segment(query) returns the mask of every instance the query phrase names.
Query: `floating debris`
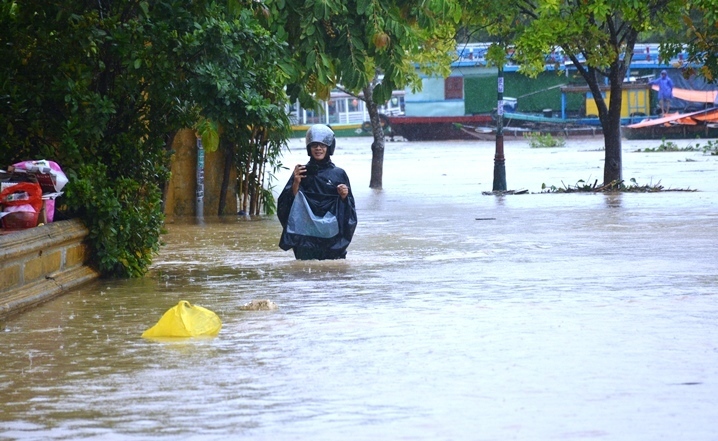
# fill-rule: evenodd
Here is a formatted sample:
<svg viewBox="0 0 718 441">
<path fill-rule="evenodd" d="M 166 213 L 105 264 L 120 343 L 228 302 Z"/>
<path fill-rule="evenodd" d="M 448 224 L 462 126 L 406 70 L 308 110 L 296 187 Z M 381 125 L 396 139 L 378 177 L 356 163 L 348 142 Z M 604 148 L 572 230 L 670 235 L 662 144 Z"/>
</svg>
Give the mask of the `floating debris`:
<svg viewBox="0 0 718 441">
<path fill-rule="evenodd" d="M 277 304 L 272 301 L 268 299 L 256 299 L 239 307 L 240 310 L 250 311 L 269 310 L 274 310 L 278 309 Z"/>
<path fill-rule="evenodd" d="M 191 304 L 185 300 L 181 300 L 177 305 L 166 311 L 157 323 L 152 327 L 143 332 L 142 337 L 146 338 L 167 337 L 185 337 L 214 336 L 218 334 L 222 326 L 222 323 L 218 316 L 212 311 L 200 306 Z"/>
<path fill-rule="evenodd" d="M 495 195 L 499 196 L 506 195 L 512 195 L 529 194 L 529 191 L 526 189 L 518 189 L 520 190 L 516 190 L 494 191 L 485 191 L 481 193 L 484 195 Z"/>
<path fill-rule="evenodd" d="M 593 184 L 586 184 L 584 180 L 579 180 L 575 186 L 569 186 L 562 182 L 563 187 L 549 186 L 542 184 L 542 189 L 541 193 L 573 193 L 577 192 L 596 193 L 602 192 L 605 193 L 616 193 L 629 192 L 640 193 L 661 192 L 672 191 L 695 192 L 695 189 L 667 189 L 660 185 L 660 181 L 654 185 L 638 185 L 635 178 L 631 178 L 632 185 L 625 185 L 623 180 L 617 181 L 613 181 L 607 184 L 598 185 L 598 180 L 596 179 Z"/>
</svg>

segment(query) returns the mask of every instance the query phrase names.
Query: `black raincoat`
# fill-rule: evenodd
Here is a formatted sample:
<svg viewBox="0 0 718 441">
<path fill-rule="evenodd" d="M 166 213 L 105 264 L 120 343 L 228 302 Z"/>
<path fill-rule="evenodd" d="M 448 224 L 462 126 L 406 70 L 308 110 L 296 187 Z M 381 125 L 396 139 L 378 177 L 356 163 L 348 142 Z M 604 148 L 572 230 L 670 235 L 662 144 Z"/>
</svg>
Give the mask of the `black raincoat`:
<svg viewBox="0 0 718 441">
<path fill-rule="evenodd" d="M 353 237 L 357 223 L 355 204 L 348 177 L 344 170 L 335 166 L 330 160 L 316 161 L 312 158 L 307 165 L 318 166 L 317 174 L 304 177 L 300 184 L 299 191 L 306 200 L 313 215 L 317 218 L 336 217 L 333 228 L 338 228 L 338 233 L 330 237 L 320 237 L 313 235 L 298 234 L 292 227 L 290 220 L 290 213 L 295 200 L 302 203 L 301 198 L 295 197 L 292 193 L 293 175 L 289 180 L 278 198 L 277 213 L 283 229 L 279 244 L 283 250 L 293 249 L 295 257 L 300 260 L 320 259 L 318 260 L 345 258 L 347 249 Z M 350 189 L 346 199 L 342 200 L 338 193 L 336 187 L 340 184 L 344 184 Z"/>
</svg>

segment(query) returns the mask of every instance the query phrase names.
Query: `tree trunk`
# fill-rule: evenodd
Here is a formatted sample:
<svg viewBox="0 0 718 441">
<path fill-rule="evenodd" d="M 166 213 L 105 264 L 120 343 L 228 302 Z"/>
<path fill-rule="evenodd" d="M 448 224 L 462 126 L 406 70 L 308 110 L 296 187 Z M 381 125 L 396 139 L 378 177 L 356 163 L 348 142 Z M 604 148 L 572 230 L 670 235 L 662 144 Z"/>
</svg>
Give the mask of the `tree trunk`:
<svg viewBox="0 0 718 441">
<path fill-rule="evenodd" d="M 587 83 L 596 103 L 604 138 L 605 155 L 604 166 L 604 177 L 603 186 L 612 182 L 621 180 L 622 169 L 621 146 L 622 148 L 621 131 L 622 78 L 613 68 L 609 76 L 610 85 L 610 100 L 608 105 L 606 104 L 598 75 L 598 71 L 592 68 L 579 65 L 578 70 L 582 75 Z M 578 61 L 574 59 L 574 64 L 578 65 Z"/>
<path fill-rule="evenodd" d="M 372 132 L 374 140 L 371 147 L 372 151 L 371 174 L 369 187 L 373 189 L 382 189 L 384 152 L 385 148 L 383 128 L 379 117 L 378 106 L 373 102 L 372 85 L 368 85 L 363 91 L 366 104 L 372 128 Z"/>
<path fill-rule="evenodd" d="M 619 78 L 610 78 L 611 90 L 610 101 L 606 118 L 602 118 L 601 122 L 604 135 L 605 151 L 604 174 L 604 186 L 613 182 L 619 183 L 622 179 L 622 148 L 621 125 L 622 87 L 623 77 Z M 614 77 L 618 75 L 611 75 Z"/>
<path fill-rule="evenodd" d="M 595 68 L 581 64 L 575 56 L 569 55 L 577 69 L 586 81 L 596 102 L 604 137 L 605 150 L 604 177 L 603 185 L 622 182 L 622 152 L 621 115 L 623 82 L 631 62 L 633 51 L 638 34 L 635 30 L 627 33 L 616 60 L 610 66 L 606 74 L 610 84 L 610 100 L 607 106 L 600 87 L 599 71 Z M 617 41 L 614 37 L 614 46 L 618 47 Z M 623 57 L 619 56 L 622 51 Z"/>
<path fill-rule="evenodd" d="M 230 182 L 231 172 L 233 165 L 233 158 L 232 145 L 224 145 L 223 148 L 225 160 L 224 163 L 224 170 L 222 183 L 220 191 L 218 209 L 217 215 L 219 216 L 223 215 L 225 210 L 226 204 L 226 198 L 228 189 Z"/>
</svg>

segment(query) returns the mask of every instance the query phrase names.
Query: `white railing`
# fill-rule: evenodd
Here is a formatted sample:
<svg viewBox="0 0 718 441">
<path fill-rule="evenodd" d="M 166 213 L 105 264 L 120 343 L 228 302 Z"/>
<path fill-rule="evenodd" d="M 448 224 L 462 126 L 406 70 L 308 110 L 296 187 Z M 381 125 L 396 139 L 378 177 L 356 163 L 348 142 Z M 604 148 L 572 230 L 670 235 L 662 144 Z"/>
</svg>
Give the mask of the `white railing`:
<svg viewBox="0 0 718 441">
<path fill-rule="evenodd" d="M 298 102 L 290 109 L 290 119 L 293 125 L 300 125 L 323 124 L 333 125 L 338 124 L 360 124 L 369 120 L 369 116 L 364 101 L 350 95 L 340 92 L 334 92 L 329 101 L 322 102 L 322 107 L 323 111 L 319 112 L 302 108 Z M 391 100 L 379 108 L 379 112 L 389 115 L 397 115 L 403 113 L 403 92 L 397 92 Z"/>
</svg>

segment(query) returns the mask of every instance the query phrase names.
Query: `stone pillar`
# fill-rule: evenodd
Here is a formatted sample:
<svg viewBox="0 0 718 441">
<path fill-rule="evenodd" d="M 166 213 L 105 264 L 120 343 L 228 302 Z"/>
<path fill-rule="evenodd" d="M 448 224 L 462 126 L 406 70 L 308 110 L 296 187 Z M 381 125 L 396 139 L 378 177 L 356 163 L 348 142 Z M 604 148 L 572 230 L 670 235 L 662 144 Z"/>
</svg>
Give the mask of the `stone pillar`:
<svg viewBox="0 0 718 441">
<path fill-rule="evenodd" d="M 184 129 L 177 132 L 172 145 L 174 153 L 171 160 L 171 176 L 165 192 L 165 214 L 169 220 L 173 217 L 195 217 L 197 150 L 196 138 L 193 129 Z M 217 151 L 210 153 L 205 150 L 204 197 L 204 217 L 216 216 L 219 208 L 219 200 L 225 164 L 225 156 L 223 152 Z M 230 176 L 230 182 L 227 193 L 224 215 L 237 215 L 237 179 L 236 170 L 233 165 Z"/>
</svg>

